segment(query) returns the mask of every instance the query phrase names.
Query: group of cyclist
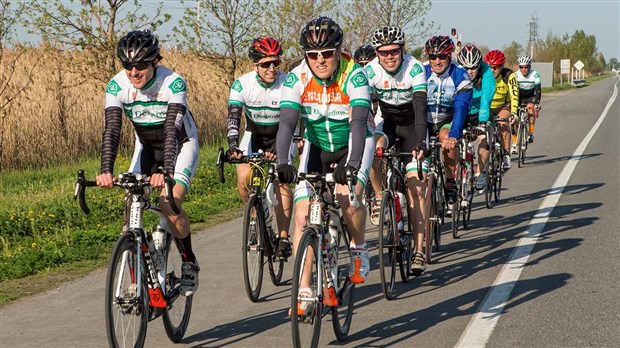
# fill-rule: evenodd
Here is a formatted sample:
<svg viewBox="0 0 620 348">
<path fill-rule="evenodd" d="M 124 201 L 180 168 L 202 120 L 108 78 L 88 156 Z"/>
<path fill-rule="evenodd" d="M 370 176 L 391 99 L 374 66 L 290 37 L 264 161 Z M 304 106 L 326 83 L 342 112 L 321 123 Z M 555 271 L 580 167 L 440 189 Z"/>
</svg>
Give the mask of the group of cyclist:
<svg viewBox="0 0 620 348">
<path fill-rule="evenodd" d="M 351 55 L 343 49 L 344 34 L 340 26 L 330 18 L 321 16 L 308 22 L 301 31 L 299 42 L 305 56 L 287 73 L 281 71 L 283 50 L 279 40 L 264 35 L 253 40 L 249 48 L 252 70 L 236 79 L 229 90 L 227 128 L 228 156 L 233 159 L 262 150 L 266 158 L 276 162 L 278 176 L 276 218 L 279 234 L 276 256 L 283 260 L 295 255 L 300 232 L 305 223 L 311 189 L 306 182 L 297 181 L 297 172 L 333 173 L 338 200 L 341 204 L 344 219 L 351 233 L 351 253 L 350 278 L 353 283 L 364 283 L 370 268 L 368 248 L 365 239 L 367 211 L 363 205 L 355 206 L 349 203 L 349 183 L 353 182 L 355 194 L 360 202 L 369 180 L 378 198 L 383 178 L 374 150 L 379 147 L 387 149 L 399 140 L 400 151 L 412 153 L 404 160 L 406 164 L 408 215 L 413 226 L 415 249 L 411 271 L 419 276 L 427 269 L 421 252 L 425 227 L 425 177 L 428 170 L 428 138 L 435 135 L 441 143 L 446 171 L 446 198 L 449 204 L 456 200 L 455 173 L 458 140 L 466 124 L 495 126 L 502 135 L 504 149 L 510 154 L 510 126 L 517 114 L 518 102 L 526 103 L 530 117 L 530 143 L 534 138 L 534 121 L 538 114 L 540 99 L 540 79 L 538 73 L 531 70 L 532 59 L 526 55 L 518 58 L 519 70 L 516 74 L 504 66 L 506 57 L 500 50 L 493 50 L 485 55 L 474 45 L 464 45 L 453 62 L 454 44 L 448 36 L 432 36 L 423 46 L 429 62 L 423 63 L 406 52 L 405 34 L 398 26 L 379 27 L 373 34 L 371 44 L 360 47 Z M 122 113 L 130 120 L 136 136 L 135 149 L 129 171 L 150 174 L 152 187 L 163 187 L 163 174 L 157 169 L 162 166 L 176 181 L 172 195 L 180 208 L 198 165 L 198 141 L 196 125 L 187 105 L 185 80 L 178 74 L 159 64 L 162 59 L 158 38 L 148 30 L 130 32 L 118 42 L 117 55 L 124 68 L 108 84 L 106 91 L 105 124 L 102 145 L 101 174 L 96 177 L 100 187 L 112 187 L 114 165 L 120 136 Z M 185 296 L 196 292 L 200 267 L 192 250 L 189 220 L 184 211 L 175 215 L 162 195 L 159 202 L 169 221 L 172 233 L 184 247 L 182 274 Z M 489 154 L 484 145 L 487 140 L 480 136 L 476 189 L 483 189 L 486 182 L 483 170 Z M 237 169 L 237 187 L 244 204 L 248 198 L 248 165 L 238 164 Z M 376 197 L 370 211 L 371 223 L 378 225 L 381 203 Z M 297 144 L 292 141 L 301 118 L 304 139 Z M 503 163 L 505 170 L 510 168 L 510 156 L 506 155 Z M 246 119 L 245 128 L 241 136 L 242 118 Z M 289 234 L 291 218 L 295 229 Z M 298 168 L 293 166 L 298 151 Z M 418 177 L 419 165 L 423 176 Z"/>
</svg>

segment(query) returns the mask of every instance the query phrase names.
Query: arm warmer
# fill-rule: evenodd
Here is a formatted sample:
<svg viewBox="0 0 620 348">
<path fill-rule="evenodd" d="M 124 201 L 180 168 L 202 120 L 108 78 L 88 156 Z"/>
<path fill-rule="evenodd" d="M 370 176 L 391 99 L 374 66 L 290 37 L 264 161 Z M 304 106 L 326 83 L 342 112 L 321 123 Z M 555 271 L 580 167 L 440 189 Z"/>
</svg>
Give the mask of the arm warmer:
<svg viewBox="0 0 620 348">
<path fill-rule="evenodd" d="M 238 147 L 239 143 L 239 131 L 241 119 L 242 109 L 243 108 L 239 106 L 230 104 L 228 108 L 227 135 L 229 147 Z"/>
<path fill-rule="evenodd" d="M 164 169 L 170 173 L 174 173 L 174 169 L 175 165 L 178 148 L 178 136 L 179 130 L 182 125 L 183 118 L 187 109 L 185 105 L 176 103 L 169 103 L 164 126 Z M 177 126 L 177 120 L 181 123 Z"/>
<path fill-rule="evenodd" d="M 453 117 L 452 124 L 448 136 L 451 138 L 459 139 L 461 136 L 464 124 L 471 105 L 472 93 L 471 89 L 466 89 L 468 90 L 463 90 L 455 95 L 454 105 L 455 111 Z"/>
<path fill-rule="evenodd" d="M 534 104 L 540 104 L 541 98 L 541 85 L 535 85 L 534 92 Z"/>
<path fill-rule="evenodd" d="M 349 162 L 346 164 L 358 169 L 361 167 L 361 163 L 364 152 L 368 119 L 369 115 L 369 108 L 364 106 L 352 106 L 350 125 L 351 131 L 351 146 L 349 156 Z"/>
<path fill-rule="evenodd" d="M 282 107 L 280 110 L 280 121 L 276 139 L 277 159 L 278 165 L 284 164 L 288 164 L 289 153 L 294 131 L 299 117 L 299 110 L 288 107 Z"/>
<path fill-rule="evenodd" d="M 428 129 L 427 116 L 427 95 L 426 91 L 421 91 L 419 92 L 415 92 L 413 96 L 413 104 L 415 119 L 415 129 L 416 135 L 415 144 L 418 145 L 426 141 L 427 133 Z"/>
<path fill-rule="evenodd" d="M 118 145 L 120 140 L 120 136 L 122 121 L 122 109 L 118 107 L 109 107 L 105 109 L 105 128 L 102 137 L 101 164 L 101 173 L 113 173 L 114 163 L 117 156 Z"/>
</svg>

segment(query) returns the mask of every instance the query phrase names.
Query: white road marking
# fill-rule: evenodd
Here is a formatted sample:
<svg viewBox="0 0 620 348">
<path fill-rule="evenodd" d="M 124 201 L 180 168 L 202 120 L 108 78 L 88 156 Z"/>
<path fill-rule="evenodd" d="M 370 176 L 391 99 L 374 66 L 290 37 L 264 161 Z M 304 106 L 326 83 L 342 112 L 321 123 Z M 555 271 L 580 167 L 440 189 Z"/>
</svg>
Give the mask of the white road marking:
<svg viewBox="0 0 620 348">
<path fill-rule="evenodd" d="M 614 90 L 603 112 L 566 164 L 541 204 L 536 214 L 510 256 L 508 261 L 503 267 L 477 311 L 471 319 L 455 347 L 482 347 L 486 345 L 501 315 L 513 289 L 520 276 L 524 266 L 527 262 L 533 248 L 541 234 L 549 217 L 557 203 L 577 164 L 588 144 L 602 123 L 618 94 L 618 79 L 614 85 Z"/>
</svg>

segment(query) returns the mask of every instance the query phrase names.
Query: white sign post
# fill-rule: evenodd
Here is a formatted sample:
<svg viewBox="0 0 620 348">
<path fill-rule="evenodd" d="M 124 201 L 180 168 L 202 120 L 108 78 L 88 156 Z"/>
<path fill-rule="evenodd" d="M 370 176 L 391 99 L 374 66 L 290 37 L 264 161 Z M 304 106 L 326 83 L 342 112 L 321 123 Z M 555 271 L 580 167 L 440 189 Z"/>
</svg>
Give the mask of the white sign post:
<svg viewBox="0 0 620 348">
<path fill-rule="evenodd" d="M 577 70 L 576 79 L 573 79 L 573 84 L 578 85 L 583 85 L 585 82 L 584 76 L 584 72 L 582 69 L 584 68 L 585 64 L 579 60 L 572 66 Z"/>
<path fill-rule="evenodd" d="M 561 67 L 560 76 L 560 84 L 562 84 L 562 78 L 563 74 L 567 74 L 570 80 L 570 59 L 561 59 L 560 62 L 560 69 Z"/>
</svg>

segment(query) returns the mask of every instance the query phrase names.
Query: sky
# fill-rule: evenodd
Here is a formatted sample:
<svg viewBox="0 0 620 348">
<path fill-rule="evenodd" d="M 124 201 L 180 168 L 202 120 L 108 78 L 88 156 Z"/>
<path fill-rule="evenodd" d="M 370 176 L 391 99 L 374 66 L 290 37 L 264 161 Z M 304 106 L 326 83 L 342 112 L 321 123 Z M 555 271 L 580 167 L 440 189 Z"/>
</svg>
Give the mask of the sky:
<svg viewBox="0 0 620 348">
<path fill-rule="evenodd" d="M 529 37 L 529 24 L 533 16 L 538 18 L 537 34 L 539 39 L 545 39 L 549 33 L 559 37 L 565 34 L 572 36 L 576 30 L 583 30 L 586 35 L 595 35 L 598 51 L 602 53 L 607 61 L 611 58 L 620 59 L 620 0 L 583 0 L 579 1 L 571 0 L 493 0 L 465 1 L 447 0 L 433 0 L 431 9 L 428 13 L 427 19 L 435 22 L 436 26 L 440 26 L 437 34 L 449 35 L 451 28 L 456 28 L 461 35 L 462 43 L 472 42 L 487 46 L 491 49 L 501 49 L 515 41 L 526 47 Z"/>
</svg>

